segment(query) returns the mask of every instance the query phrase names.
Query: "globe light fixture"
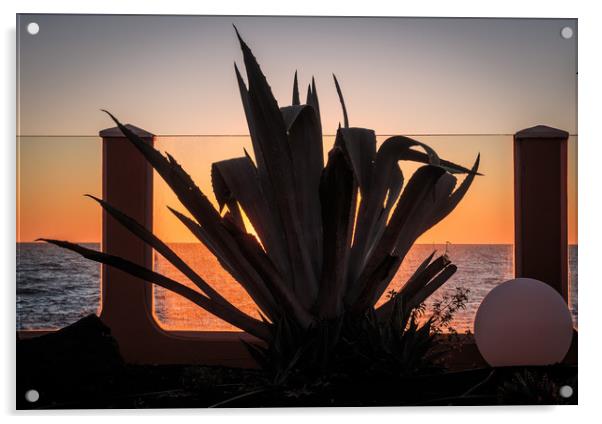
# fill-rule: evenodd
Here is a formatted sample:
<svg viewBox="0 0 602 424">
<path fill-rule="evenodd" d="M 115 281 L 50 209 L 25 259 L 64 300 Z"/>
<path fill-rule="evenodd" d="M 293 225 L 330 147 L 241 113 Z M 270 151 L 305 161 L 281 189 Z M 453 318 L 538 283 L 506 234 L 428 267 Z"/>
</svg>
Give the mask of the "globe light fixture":
<svg viewBox="0 0 602 424">
<path fill-rule="evenodd" d="M 506 366 L 549 365 L 561 362 L 570 348 L 573 332 L 571 314 L 566 303 L 558 292 L 548 285 L 538 280 L 527 278 L 517 278 L 503 283 L 491 290 L 483 300 L 477 312 L 474 324 L 474 334 L 477 346 L 482 356 L 488 364 L 495 367 Z"/>
</svg>

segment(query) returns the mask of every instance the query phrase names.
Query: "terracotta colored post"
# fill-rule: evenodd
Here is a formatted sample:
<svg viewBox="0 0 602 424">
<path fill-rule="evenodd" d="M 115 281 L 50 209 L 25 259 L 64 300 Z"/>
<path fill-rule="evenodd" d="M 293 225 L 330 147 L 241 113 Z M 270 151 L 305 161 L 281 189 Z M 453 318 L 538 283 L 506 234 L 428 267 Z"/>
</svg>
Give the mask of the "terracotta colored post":
<svg viewBox="0 0 602 424">
<path fill-rule="evenodd" d="M 568 266 L 567 213 L 567 148 L 568 132 L 544 126 L 537 126 L 517 132 L 514 136 L 515 247 L 515 277 L 530 277 L 544 282 L 555 288 L 568 302 Z"/>
<path fill-rule="evenodd" d="M 103 170 L 102 175 L 103 199 L 132 217 L 152 231 L 153 179 L 152 169 L 145 159 L 123 135 L 118 127 L 101 130 L 103 156 L 102 161 Z M 108 266 L 102 265 L 102 307 L 101 318 L 111 328 L 114 335 L 119 340 L 122 353 L 129 355 L 130 347 L 128 341 L 133 337 L 139 340 L 148 325 L 145 321 L 148 314 L 152 312 L 152 289 L 125 273 Z M 102 248 L 103 252 L 122 257 L 146 267 L 152 267 L 152 249 L 132 234 L 118 222 L 103 211 L 102 220 Z M 154 135 L 128 124 L 127 127 L 153 146 Z"/>
<path fill-rule="evenodd" d="M 254 362 L 240 339 L 251 341 L 256 340 L 247 334 L 234 332 L 204 332 L 166 331 L 160 328 L 153 316 L 152 286 L 109 266 L 102 266 L 102 299 L 101 318 L 118 342 L 120 351 L 126 361 L 132 363 L 198 363 L 210 365 L 245 366 L 254 366 Z M 118 128 L 110 128 L 99 132 L 103 140 L 103 199 L 152 230 L 153 190 L 153 171 L 147 161 L 123 135 Z M 102 248 L 104 252 L 123 257 L 152 269 L 153 250 L 103 211 Z M 154 141 L 154 135 L 128 124 L 131 130 L 152 145 Z"/>
</svg>

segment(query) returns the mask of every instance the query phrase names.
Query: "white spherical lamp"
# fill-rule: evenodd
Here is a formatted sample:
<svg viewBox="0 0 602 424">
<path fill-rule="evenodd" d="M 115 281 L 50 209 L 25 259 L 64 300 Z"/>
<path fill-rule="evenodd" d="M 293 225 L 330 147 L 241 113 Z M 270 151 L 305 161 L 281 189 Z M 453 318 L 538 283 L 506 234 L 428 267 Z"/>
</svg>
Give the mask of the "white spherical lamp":
<svg viewBox="0 0 602 424">
<path fill-rule="evenodd" d="M 484 359 L 492 366 L 550 365 L 561 362 L 570 348 L 573 332 L 571 314 L 565 301 L 555 289 L 540 281 L 528 278 L 517 278 L 503 283 L 491 290 L 483 300 L 476 314 L 474 325 L 474 335 L 477 346 Z"/>
</svg>

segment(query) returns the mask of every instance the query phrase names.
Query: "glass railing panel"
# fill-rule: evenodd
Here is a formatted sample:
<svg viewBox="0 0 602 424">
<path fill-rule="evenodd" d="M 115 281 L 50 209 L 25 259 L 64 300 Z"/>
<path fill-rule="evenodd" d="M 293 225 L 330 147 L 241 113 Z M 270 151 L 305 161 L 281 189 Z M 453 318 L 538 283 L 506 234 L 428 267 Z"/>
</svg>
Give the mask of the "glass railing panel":
<svg viewBox="0 0 602 424">
<path fill-rule="evenodd" d="M 169 210 L 166 205 L 186 213 L 176 197 L 159 175 L 155 171 L 154 178 L 154 192 L 153 223 L 155 233 L 163 240 L 202 277 L 226 298 L 251 315 L 259 318 L 255 304 L 230 274 L 223 269 L 217 260 L 205 246 L 201 244 Z M 172 155 L 190 175 L 201 190 L 217 208 L 217 203 L 213 194 L 211 182 L 211 164 L 221 160 L 243 156 L 245 150 L 252 154 L 251 140 L 246 136 L 203 136 L 199 137 L 158 137 L 155 142 L 155 147 Z M 160 287 L 154 287 L 154 314 L 157 321 L 163 328 L 171 330 L 226 331 L 238 331 L 237 328 L 221 320 L 187 300 Z M 155 270 L 196 289 L 196 286 L 185 277 L 160 255 L 155 252 L 154 257 Z"/>
<path fill-rule="evenodd" d="M 100 266 L 67 251 L 34 241 L 41 236 L 84 243 L 91 248 L 100 248 L 102 214 L 97 204 L 81 195 L 88 193 L 100 196 L 102 191 L 102 153 L 100 137 L 47 136 L 17 137 L 18 148 L 17 177 L 17 329 L 52 329 L 59 328 L 100 309 Z M 471 329 L 475 313 L 484 295 L 497 284 L 513 276 L 513 176 L 512 135 L 424 136 L 414 137 L 434 147 L 442 157 L 467 166 L 472 165 L 477 153 L 481 153 L 481 171 L 486 175 L 478 178 L 458 208 L 443 221 L 420 237 L 405 259 L 389 288 L 395 290 L 402 286 L 420 261 L 434 250 L 447 252 L 459 271 L 429 300 L 427 307 L 444 296 L 453 294 L 457 287 L 470 289 L 466 309 L 457 313 L 453 324 L 458 331 Z M 155 233 L 169 244 L 207 281 L 227 298 L 252 316 L 259 317 L 257 308 L 246 293 L 204 246 L 199 243 L 165 206 L 184 209 L 159 176 L 155 174 L 153 215 Z M 191 175 L 208 198 L 216 205 L 211 186 L 211 166 L 213 162 L 243 155 L 245 150 L 253 157 L 250 139 L 246 136 L 156 137 L 156 147 L 173 155 Z M 238 330 L 178 296 L 159 288 L 154 288 L 154 315 L 160 325 L 169 330 L 232 331 Z M 577 137 L 570 136 L 568 146 L 568 192 L 570 305 L 576 327 L 578 314 L 577 177 Z M 154 269 L 187 284 L 191 284 L 159 255 L 154 254 Z M 418 165 L 402 162 L 401 166 L 407 180 Z M 325 156 L 334 142 L 334 135 L 324 136 Z M 378 136 L 379 145 L 388 136 Z"/>
<path fill-rule="evenodd" d="M 421 261 L 435 249 L 440 253 L 446 252 L 458 267 L 458 272 L 427 301 L 427 312 L 436 301 L 448 299 L 458 288 L 469 289 L 466 308 L 456 313 L 453 323 L 454 328 L 460 332 L 471 330 L 475 314 L 482 299 L 494 286 L 514 276 L 514 247 L 513 140 L 511 135 L 457 135 L 451 136 L 421 135 L 415 137 L 434 148 L 443 158 L 468 166 L 472 166 L 477 154 L 481 154 L 480 170 L 485 175 L 477 179 L 460 205 L 443 221 L 421 236 L 408 254 L 389 288 L 395 290 L 403 285 Z M 171 243 L 174 249 L 208 282 L 228 299 L 252 316 L 259 317 L 257 308 L 246 293 L 220 265 L 210 252 L 196 240 L 168 210 L 166 205 L 185 210 L 157 175 L 155 181 L 154 229 L 157 234 Z M 162 150 L 171 153 L 189 173 L 208 198 L 216 205 L 211 186 L 210 170 L 212 162 L 244 155 L 244 149 L 252 156 L 251 142 L 247 136 L 208 137 L 159 137 L 155 144 Z M 216 318 L 184 299 L 160 288 L 155 288 L 155 317 L 162 327 L 173 330 L 236 331 L 234 327 Z M 577 320 L 576 159 L 576 138 L 569 139 L 569 222 L 571 306 L 576 326 Z M 154 259 L 155 269 L 195 287 L 157 253 Z M 401 166 L 407 181 L 418 165 L 401 161 Z M 325 158 L 334 141 L 334 136 L 324 136 Z M 378 136 L 379 146 L 388 136 Z M 386 293 L 379 302 L 386 300 Z"/>
</svg>

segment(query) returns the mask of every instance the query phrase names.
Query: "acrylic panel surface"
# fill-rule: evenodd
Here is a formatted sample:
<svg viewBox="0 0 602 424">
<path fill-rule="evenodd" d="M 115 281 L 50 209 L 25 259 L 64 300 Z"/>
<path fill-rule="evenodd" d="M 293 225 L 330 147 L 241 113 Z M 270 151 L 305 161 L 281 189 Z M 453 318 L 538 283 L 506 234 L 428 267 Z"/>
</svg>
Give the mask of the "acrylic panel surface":
<svg viewBox="0 0 602 424">
<path fill-rule="evenodd" d="M 577 403 L 576 333 L 578 328 L 577 121 L 577 20 L 567 19 L 504 19 L 78 15 L 25 14 L 17 16 L 17 314 L 18 408 L 270 406 L 440 405 L 492 404 Z M 530 173 L 515 155 L 514 133 L 541 124 L 567 133 L 559 152 L 561 180 L 548 181 L 542 191 L 566 195 L 566 220 L 549 231 L 566 228 L 568 295 L 563 304 L 574 333 L 572 346 L 554 366 L 495 367 L 483 358 L 473 336 L 478 308 L 494 288 L 515 277 L 516 232 L 516 172 Z M 394 197 L 391 209 L 379 216 L 383 233 L 378 233 L 361 218 L 383 164 L 365 159 L 370 154 L 355 127 L 373 129 L 375 150 L 393 136 L 404 135 L 428 145 L 423 161 L 400 160 L 403 182 L 401 193 L 393 194 L 393 174 L 376 214 Z M 479 154 L 479 173 L 458 205 L 431 228 L 422 228 L 418 218 L 392 235 L 395 222 L 438 196 L 443 181 L 423 197 L 412 193 L 412 176 L 424 166 L 453 172 L 460 185 Z M 206 197 L 188 201 L 163 179 L 182 179 L 173 165 L 168 174 L 134 148 L 111 155 L 111 143 L 131 144 L 118 127 L 103 136 L 100 131 L 116 125 L 101 109 L 147 134 L 144 140 L 179 163 Z M 240 187 L 257 179 L 261 196 L 246 204 L 212 167 L 215 162 L 248 156 L 254 172 Z M 116 230 L 118 217 L 84 194 L 108 201 L 143 224 L 137 231 L 130 222 Z M 292 85 L 294 75 L 300 104 L 310 104 L 294 121 L 269 112 L 298 102 Z M 144 167 L 148 180 L 126 177 L 117 184 L 108 175 L 115 168 L 124 175 Z M 158 284 L 159 274 L 191 291 L 188 298 Z M 92 251 L 128 257 L 146 270 L 138 271 Z M 431 253 L 445 265 L 430 275 L 420 266 Z M 375 244 L 361 251 L 362 224 L 374 235 Z M 398 301 L 403 320 L 378 318 Z M 191 218 L 202 234 L 193 232 L 169 207 Z M 293 122 L 303 128 L 303 148 L 295 147 Z M 422 283 L 419 302 L 404 290 Z M 317 174 L 303 155 L 327 166 Z M 232 24 L 253 52 L 245 55 Z M 319 111 L 320 135 L 313 134 L 314 111 Z M 288 141 L 282 157 L 275 154 L 280 139 Z M 245 85 L 249 89 L 251 114 L 245 112 Z M 292 244 L 297 240 L 319 240 L 313 247 Z M 259 218 L 248 208 L 268 204 Z M 88 258 L 82 256 L 63 240 L 83 247 Z M 526 330 L 537 323 L 535 318 L 516 324 Z M 411 394 L 391 390 L 411 382 Z M 424 351 L 407 336 L 424 337 Z M 375 292 L 367 289 L 381 280 L 390 282 Z M 266 239 L 264 224 L 280 229 Z M 186 265 L 166 256 L 166 248 L 176 253 Z M 377 273 L 369 260 L 383 254 Z M 255 57 L 269 86 L 253 68 Z M 242 73 L 242 92 L 233 63 Z M 289 173 L 294 190 L 284 190 Z M 510 329 L 512 317 L 498 316 Z M 435 160 L 430 148 L 451 165 Z M 199 217 L 197 206 L 213 211 Z M 345 158 L 335 169 L 336 153 Z M 359 391 L 351 394 L 342 381 Z M 398 256 L 398 269 L 388 263 Z M 367 369 L 361 376 L 348 370 Z M 363 146 L 354 157 L 354 143 Z M 292 290 L 284 293 L 273 282 Z M 430 281 L 442 285 L 430 291 Z M 63 383 L 52 383 L 60 373 Z"/>
</svg>

